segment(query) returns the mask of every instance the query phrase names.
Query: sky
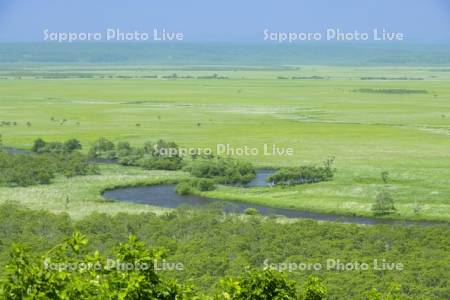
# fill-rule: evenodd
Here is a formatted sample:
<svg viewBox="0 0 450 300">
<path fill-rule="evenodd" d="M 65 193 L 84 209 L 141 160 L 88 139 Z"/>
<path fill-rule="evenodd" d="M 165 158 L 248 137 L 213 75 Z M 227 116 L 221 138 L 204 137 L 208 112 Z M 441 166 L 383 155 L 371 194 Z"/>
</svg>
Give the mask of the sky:
<svg viewBox="0 0 450 300">
<path fill-rule="evenodd" d="M 133 31 L 150 32 L 155 28 L 184 33 L 184 41 L 253 42 L 263 41 L 263 29 L 268 29 L 272 32 L 314 32 L 323 31 L 329 28 L 338 28 L 344 31 L 352 32 L 356 30 L 360 32 L 371 31 L 375 28 L 404 33 L 406 40 L 429 42 L 450 42 L 450 0 L 342 0 L 338 1 L 326 0 L 303 1 L 299 0 L 126 0 L 0 0 L 0 42 L 43 41 L 43 30 L 47 29 L 51 32 L 103 32 L 108 28 L 118 28 L 123 31 Z"/>
</svg>

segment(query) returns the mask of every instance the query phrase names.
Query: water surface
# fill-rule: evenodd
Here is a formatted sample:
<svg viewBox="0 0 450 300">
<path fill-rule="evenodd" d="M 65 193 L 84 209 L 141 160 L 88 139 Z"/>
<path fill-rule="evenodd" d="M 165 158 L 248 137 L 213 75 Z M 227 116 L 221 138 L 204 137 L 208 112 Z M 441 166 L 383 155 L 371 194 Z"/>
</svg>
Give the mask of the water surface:
<svg viewBox="0 0 450 300">
<path fill-rule="evenodd" d="M 330 221 L 359 224 L 372 225 L 378 224 L 401 225 L 418 225 L 425 226 L 443 224 L 449 224 L 430 221 L 409 221 L 391 220 L 352 216 L 345 216 L 333 214 L 317 213 L 293 209 L 272 207 L 264 205 L 253 204 L 236 201 L 227 201 L 192 195 L 183 196 L 176 193 L 174 184 L 161 184 L 163 185 L 143 186 L 139 187 L 121 188 L 104 192 L 103 196 L 107 199 L 124 201 L 136 203 L 145 204 L 166 208 L 177 208 L 183 205 L 188 205 L 194 207 L 205 207 L 211 205 L 220 206 L 225 213 L 244 213 L 247 208 L 254 208 L 258 210 L 260 214 L 268 216 L 275 215 L 284 216 L 290 218 L 303 218 L 312 219 L 320 221 Z M 248 185 L 252 187 L 266 185 L 265 178 L 274 172 L 273 170 L 258 170 L 258 176 Z"/>
</svg>

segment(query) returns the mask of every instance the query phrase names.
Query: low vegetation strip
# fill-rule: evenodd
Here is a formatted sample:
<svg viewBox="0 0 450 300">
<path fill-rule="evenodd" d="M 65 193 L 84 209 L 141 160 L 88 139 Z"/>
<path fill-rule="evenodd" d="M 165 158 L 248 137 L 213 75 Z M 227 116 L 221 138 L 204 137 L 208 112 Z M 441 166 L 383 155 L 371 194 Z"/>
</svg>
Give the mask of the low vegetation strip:
<svg viewBox="0 0 450 300">
<path fill-rule="evenodd" d="M 397 88 L 383 89 L 365 88 L 361 88 L 359 89 L 355 89 L 354 92 L 366 93 L 383 94 L 427 94 L 428 92 L 427 90 L 417 89 L 405 89 Z"/>
<path fill-rule="evenodd" d="M 424 80 L 424 78 L 418 77 L 374 77 L 366 76 L 364 77 L 360 77 L 361 80 Z"/>
</svg>

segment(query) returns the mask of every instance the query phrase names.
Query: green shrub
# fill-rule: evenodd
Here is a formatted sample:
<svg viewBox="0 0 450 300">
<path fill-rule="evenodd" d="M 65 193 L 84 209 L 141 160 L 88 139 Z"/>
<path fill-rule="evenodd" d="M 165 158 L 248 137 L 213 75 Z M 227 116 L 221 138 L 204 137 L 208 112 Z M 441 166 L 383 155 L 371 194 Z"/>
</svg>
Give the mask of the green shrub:
<svg viewBox="0 0 450 300">
<path fill-rule="evenodd" d="M 310 276 L 307 280 L 305 287 L 305 292 L 303 299 L 306 300 L 319 300 L 326 299 L 328 292 L 326 286 L 320 281 L 318 277 L 314 276 Z"/>
<path fill-rule="evenodd" d="M 252 271 L 248 270 L 239 277 L 237 278 L 228 278 L 221 280 L 221 284 L 224 290 L 219 297 L 222 299 L 245 300 L 251 299 L 254 300 L 297 300 L 301 298 L 297 291 L 295 286 L 295 282 L 288 279 L 285 274 L 271 269 L 267 269 L 262 271 Z"/>
<path fill-rule="evenodd" d="M 378 291 L 377 289 L 373 288 L 367 293 L 367 299 L 370 300 L 400 300 L 402 299 L 401 290 L 401 286 L 395 283 L 391 283 L 389 286 L 387 291 L 383 293 Z"/>
<path fill-rule="evenodd" d="M 390 179 L 390 175 L 388 171 L 382 171 L 380 175 L 383 183 L 386 184 L 388 184 Z"/>
<path fill-rule="evenodd" d="M 255 208 L 248 208 L 244 210 L 244 214 L 249 215 L 258 215 L 261 213 Z"/>
<path fill-rule="evenodd" d="M 375 203 L 372 206 L 372 211 L 375 216 L 379 216 L 391 214 L 395 212 L 396 211 L 395 204 L 394 200 L 390 193 L 386 191 L 383 191 L 377 194 Z"/>
<path fill-rule="evenodd" d="M 94 142 L 89 151 L 89 155 L 92 157 L 99 157 L 109 159 L 115 158 L 116 154 L 115 153 L 115 147 L 114 143 L 107 139 L 103 137 L 100 138 Z"/>
<path fill-rule="evenodd" d="M 65 151 L 70 153 L 75 151 L 77 150 L 81 150 L 82 148 L 82 146 L 80 142 L 76 139 L 68 139 L 64 144 Z"/>
<path fill-rule="evenodd" d="M 175 192 L 180 195 L 187 195 L 192 194 L 192 186 L 190 182 L 186 181 L 182 181 L 176 185 Z"/>
<path fill-rule="evenodd" d="M 32 151 L 35 152 L 42 152 L 46 145 L 46 143 L 43 139 L 39 138 L 35 140 L 32 147 Z"/>
<path fill-rule="evenodd" d="M 211 179 L 202 178 L 194 180 L 196 189 L 197 189 L 200 191 L 211 191 L 215 189 L 215 181 Z"/>
</svg>

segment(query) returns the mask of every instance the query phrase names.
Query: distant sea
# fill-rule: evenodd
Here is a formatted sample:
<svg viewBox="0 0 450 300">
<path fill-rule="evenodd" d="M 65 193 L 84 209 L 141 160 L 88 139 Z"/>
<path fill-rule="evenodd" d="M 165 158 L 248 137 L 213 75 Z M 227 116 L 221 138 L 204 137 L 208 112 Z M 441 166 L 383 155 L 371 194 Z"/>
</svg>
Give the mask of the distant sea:
<svg viewBox="0 0 450 300">
<path fill-rule="evenodd" d="M 295 45 L 277 44 L 188 43 L 96 43 L 92 42 L 63 44 L 43 42 L 39 43 L 0 43 L 0 63 L 41 63 L 74 64 L 136 64 L 159 65 L 194 65 L 237 66 L 263 66 L 328 65 L 428 65 L 450 65 L 450 44 L 415 44 L 397 43 L 393 44 L 385 43 L 343 43 L 315 42 Z"/>
</svg>

